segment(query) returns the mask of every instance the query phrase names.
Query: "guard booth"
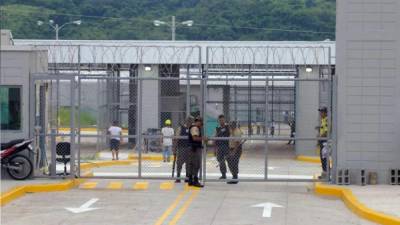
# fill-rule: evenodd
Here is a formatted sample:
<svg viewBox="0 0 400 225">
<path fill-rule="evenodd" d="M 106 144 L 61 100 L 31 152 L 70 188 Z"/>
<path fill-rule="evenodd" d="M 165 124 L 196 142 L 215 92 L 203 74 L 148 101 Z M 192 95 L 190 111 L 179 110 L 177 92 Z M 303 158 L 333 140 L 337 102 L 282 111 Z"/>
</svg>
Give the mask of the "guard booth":
<svg viewBox="0 0 400 225">
<path fill-rule="evenodd" d="M 25 139 L 32 138 L 36 119 L 33 114 L 30 114 L 30 78 L 33 73 L 38 73 L 47 72 L 48 63 L 47 58 L 48 54 L 46 49 L 30 46 L 15 46 L 13 42 L 12 35 L 9 30 L 1 30 L 0 67 L 0 103 L 1 109 L 0 113 L 1 123 L 0 141 L 3 143 L 16 139 Z M 33 156 L 29 156 L 33 160 Z"/>
</svg>

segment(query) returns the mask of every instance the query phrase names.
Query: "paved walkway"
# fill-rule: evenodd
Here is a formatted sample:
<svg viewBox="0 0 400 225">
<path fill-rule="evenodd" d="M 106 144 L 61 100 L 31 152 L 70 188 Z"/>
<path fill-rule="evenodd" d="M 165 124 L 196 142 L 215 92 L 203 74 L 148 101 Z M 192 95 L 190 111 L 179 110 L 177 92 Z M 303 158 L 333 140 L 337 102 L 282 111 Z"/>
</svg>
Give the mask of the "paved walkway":
<svg viewBox="0 0 400 225">
<path fill-rule="evenodd" d="M 165 190 L 160 189 L 161 182 L 151 181 L 147 190 L 137 190 L 131 189 L 115 191 L 107 190 L 86 190 L 77 188 L 66 192 L 38 193 L 28 195 L 2 207 L 2 225 L 15 225 L 38 224 L 46 225 L 61 224 L 71 224 L 80 225 L 124 224 L 159 225 L 163 224 L 202 225 L 242 225 L 249 224 L 256 225 L 260 224 L 289 225 L 301 224 L 342 225 L 353 224 L 366 225 L 373 224 L 358 217 L 349 211 L 340 200 L 320 197 L 313 194 L 310 183 L 240 183 L 236 185 L 229 185 L 221 183 L 209 183 L 205 189 L 187 189 L 184 184 L 175 185 L 173 189 Z M 87 203 L 89 210 L 76 213 L 67 210 L 66 208 L 82 208 Z"/>
<path fill-rule="evenodd" d="M 200 191 L 187 190 L 184 184 L 175 184 L 169 181 L 146 180 L 142 181 L 136 180 L 97 179 L 93 178 L 88 180 L 75 189 L 66 192 L 48 193 L 38 193 L 26 195 L 8 204 L 2 208 L 2 224 L 126 224 L 229 224 L 298 224 L 300 220 L 304 224 L 373 224 L 360 218 L 348 210 L 341 200 L 323 197 L 314 195 L 312 191 L 312 183 L 248 183 L 242 182 L 233 186 L 222 183 L 216 183 L 208 182 L 206 188 Z M 377 185 L 375 186 L 343 186 L 351 189 L 356 197 L 369 208 L 391 215 L 400 217 L 400 186 Z M 272 146 L 268 161 L 268 173 L 270 178 L 277 176 L 281 178 L 304 176 L 312 176 L 320 171 L 320 165 L 296 161 L 290 147 L 280 145 L 280 149 Z M 263 149 L 255 149 L 250 152 L 245 153 L 240 162 L 240 178 L 256 178 L 263 179 L 264 165 Z M 97 168 L 93 168 L 94 175 L 108 176 L 137 176 L 138 170 L 138 161 L 133 159 L 132 163 Z M 142 175 L 170 177 L 172 164 L 153 160 L 142 160 Z M 3 193 L 18 185 L 62 182 L 64 180 L 46 179 L 36 179 L 23 181 L 7 180 L 1 180 L 1 192 Z M 94 206 L 101 209 L 83 214 L 72 214 L 63 208 L 68 207 L 78 207 L 92 198 L 99 198 Z M 216 160 L 211 156 L 207 157 L 207 178 L 218 178 L 220 174 Z M 272 209 L 272 217 L 262 217 L 263 209 L 252 206 L 266 202 L 270 202 L 279 206 Z M 103 161 L 108 161 L 109 151 L 104 156 Z M 128 158 L 128 154 L 124 154 L 122 158 Z M 266 205 L 267 208 L 274 205 Z"/>
</svg>

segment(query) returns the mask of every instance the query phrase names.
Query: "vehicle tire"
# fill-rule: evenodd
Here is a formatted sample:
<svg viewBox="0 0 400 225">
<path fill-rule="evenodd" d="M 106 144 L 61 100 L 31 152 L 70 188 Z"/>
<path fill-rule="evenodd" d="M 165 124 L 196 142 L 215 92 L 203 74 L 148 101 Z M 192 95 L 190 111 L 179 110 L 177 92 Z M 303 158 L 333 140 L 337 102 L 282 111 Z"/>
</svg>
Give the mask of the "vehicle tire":
<svg viewBox="0 0 400 225">
<path fill-rule="evenodd" d="M 20 155 L 15 155 L 8 160 L 9 164 L 14 167 L 19 167 L 19 169 L 7 168 L 7 171 L 11 177 L 17 180 L 23 180 L 27 178 L 31 175 L 33 171 L 33 167 L 32 163 L 26 156 Z"/>
</svg>

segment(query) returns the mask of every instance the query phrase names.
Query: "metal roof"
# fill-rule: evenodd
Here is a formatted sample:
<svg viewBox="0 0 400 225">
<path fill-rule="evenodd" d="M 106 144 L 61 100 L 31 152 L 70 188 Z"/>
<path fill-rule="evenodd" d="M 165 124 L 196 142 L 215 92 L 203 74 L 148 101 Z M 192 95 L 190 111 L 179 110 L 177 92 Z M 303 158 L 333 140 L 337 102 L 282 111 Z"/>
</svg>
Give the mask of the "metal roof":
<svg viewBox="0 0 400 225">
<path fill-rule="evenodd" d="M 15 39 L 14 43 L 18 46 L 28 45 L 42 47 L 48 49 L 49 63 L 77 63 L 100 64 L 199 64 L 230 65 L 335 65 L 335 42 L 331 41 L 305 42 L 307 41 L 172 41 L 130 40 L 123 41 L 115 40 L 29 40 Z"/>
</svg>

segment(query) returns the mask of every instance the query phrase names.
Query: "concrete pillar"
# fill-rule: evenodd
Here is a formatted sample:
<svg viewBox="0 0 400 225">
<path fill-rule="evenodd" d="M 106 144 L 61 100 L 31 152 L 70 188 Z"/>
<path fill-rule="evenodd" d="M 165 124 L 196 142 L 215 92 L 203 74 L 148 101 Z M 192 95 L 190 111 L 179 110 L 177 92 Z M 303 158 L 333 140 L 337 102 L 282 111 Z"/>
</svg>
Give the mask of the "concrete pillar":
<svg viewBox="0 0 400 225">
<path fill-rule="evenodd" d="M 400 122 L 399 118 L 400 112 L 400 25 L 400 5 L 398 1 L 391 1 L 373 0 L 356 2 L 343 0 L 338 0 L 337 5 L 337 39 L 336 43 L 337 53 L 336 68 L 338 79 L 338 118 L 337 137 L 338 141 L 337 154 L 337 169 L 350 168 L 351 183 L 358 183 L 361 169 L 365 169 L 367 174 L 371 172 L 376 172 L 378 176 L 378 183 L 389 183 L 389 169 L 400 169 Z"/>
<path fill-rule="evenodd" d="M 129 96 L 128 117 L 128 135 L 134 135 L 136 134 L 137 120 L 137 81 L 138 80 L 132 79 L 138 76 L 138 65 L 134 64 L 133 63 L 130 67 L 129 72 L 129 77 L 131 78 L 129 81 Z M 131 148 L 135 143 L 136 145 L 136 139 L 134 138 L 128 138 L 130 146 Z"/>
<path fill-rule="evenodd" d="M 142 118 L 142 133 L 147 131 L 148 128 L 159 128 L 159 97 L 160 95 L 159 80 L 142 80 L 141 98 L 142 98 L 141 112 Z M 138 65 L 138 76 L 142 78 L 158 78 L 159 74 L 159 69 L 158 65 Z"/>
<path fill-rule="evenodd" d="M 296 123 L 296 137 L 311 138 L 318 136 L 318 131 L 314 128 L 319 125 L 319 114 L 318 110 L 319 106 L 319 82 L 315 81 L 296 81 L 296 97 L 295 101 L 296 107 L 296 113 L 295 117 Z M 296 155 L 317 156 L 316 147 L 317 141 L 302 141 L 300 140 L 295 142 L 295 147 Z M 319 67 L 313 65 L 311 72 L 306 72 L 306 67 L 299 67 L 299 79 L 315 79 L 319 78 Z"/>
<path fill-rule="evenodd" d="M 227 121 L 231 121 L 230 114 L 230 85 L 224 85 L 223 88 L 223 114 L 224 114 Z"/>
</svg>

